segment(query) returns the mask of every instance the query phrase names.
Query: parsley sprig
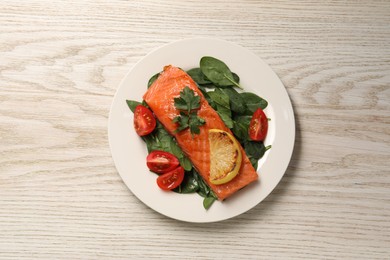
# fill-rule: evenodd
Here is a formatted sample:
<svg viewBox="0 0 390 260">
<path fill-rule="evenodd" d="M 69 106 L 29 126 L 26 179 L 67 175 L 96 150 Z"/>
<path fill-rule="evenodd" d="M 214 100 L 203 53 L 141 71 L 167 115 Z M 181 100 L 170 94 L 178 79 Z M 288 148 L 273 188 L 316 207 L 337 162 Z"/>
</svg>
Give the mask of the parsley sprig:
<svg viewBox="0 0 390 260">
<path fill-rule="evenodd" d="M 176 129 L 176 133 L 184 130 L 188 128 L 190 129 L 191 134 L 199 134 L 200 132 L 199 127 L 206 123 L 204 119 L 197 116 L 197 111 L 200 107 L 200 96 L 196 96 L 193 90 L 192 91 L 187 85 L 180 93 L 180 97 L 174 99 L 174 104 L 177 109 L 180 110 L 180 115 L 175 117 L 173 120 L 174 123 L 178 123 L 179 127 Z"/>
</svg>

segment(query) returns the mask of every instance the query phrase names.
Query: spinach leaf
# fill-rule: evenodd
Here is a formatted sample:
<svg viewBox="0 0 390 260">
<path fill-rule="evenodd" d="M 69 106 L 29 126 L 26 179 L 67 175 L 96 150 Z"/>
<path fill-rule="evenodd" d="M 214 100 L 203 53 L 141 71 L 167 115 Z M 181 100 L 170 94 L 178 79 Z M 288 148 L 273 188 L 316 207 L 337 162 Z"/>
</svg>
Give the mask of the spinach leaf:
<svg viewBox="0 0 390 260">
<path fill-rule="evenodd" d="M 199 184 L 197 180 L 194 176 L 194 171 L 192 171 L 186 173 L 184 178 L 180 186 L 173 190 L 174 191 L 178 193 L 193 193 L 199 190 Z"/>
<path fill-rule="evenodd" d="M 199 190 L 197 192 L 200 196 L 205 197 L 207 197 L 208 196 L 210 192 L 210 188 L 208 186 L 204 181 L 202 177 L 200 176 L 198 172 L 194 171 L 194 177 L 197 181 L 199 185 Z"/>
<path fill-rule="evenodd" d="M 154 150 L 163 150 L 163 147 L 162 147 L 160 142 L 156 136 L 152 133 L 150 134 L 142 137 L 142 138 L 146 144 L 148 152 L 149 153 L 153 151 Z"/>
<path fill-rule="evenodd" d="M 234 86 L 241 88 L 241 86 L 234 80 L 233 75 L 228 66 L 222 61 L 213 57 L 207 56 L 205 56 L 201 58 L 200 63 L 200 68 L 203 74 L 213 83 L 221 87 Z"/>
<path fill-rule="evenodd" d="M 193 68 L 187 71 L 187 74 L 199 85 L 204 86 L 210 88 L 215 88 L 216 86 L 203 74 L 202 70 L 198 67 L 197 68 Z M 239 83 L 240 79 L 240 78 L 236 73 L 232 72 L 231 71 L 233 80 L 237 83 Z M 235 84 L 230 82 L 229 88 L 230 87 Z"/>
<path fill-rule="evenodd" d="M 240 123 L 242 123 L 247 129 L 249 126 L 250 122 L 252 118 L 252 115 L 235 115 L 234 117 L 234 121 Z"/>
<path fill-rule="evenodd" d="M 267 107 L 268 103 L 266 100 L 253 93 L 247 92 L 242 92 L 244 93 L 240 93 L 241 97 L 245 100 L 247 108 L 246 114 L 251 115 L 259 108 L 264 109 Z"/>
<path fill-rule="evenodd" d="M 220 89 L 218 88 L 217 88 L 213 91 L 208 92 L 208 94 L 213 101 L 217 104 L 230 110 L 230 100 L 228 95 Z"/>
<path fill-rule="evenodd" d="M 226 108 L 227 107 L 221 106 L 217 104 L 216 106 L 216 110 L 218 114 L 221 118 L 222 120 L 229 129 L 233 128 L 234 124 L 234 123 L 231 117 L 231 110 Z"/>
<path fill-rule="evenodd" d="M 190 160 L 186 157 L 174 138 L 168 133 L 160 122 L 156 119 L 156 127 L 153 132 L 148 135 L 142 137 L 142 138 L 146 144 L 148 152 L 149 153 L 154 150 L 160 150 L 172 153 L 177 157 L 179 161 L 181 166 L 183 167 L 185 171 L 191 171 L 192 167 Z M 130 109 L 134 112 L 133 109 L 141 102 L 130 100 L 126 100 L 127 103 Z"/>
<path fill-rule="evenodd" d="M 205 87 L 201 86 L 198 86 L 199 89 L 202 93 L 209 104 L 211 106 L 215 109 L 215 105 L 213 101 L 209 95 Z"/>
<path fill-rule="evenodd" d="M 220 89 L 218 88 L 217 88 L 213 91 L 208 92 L 209 95 L 215 104 L 215 108 L 217 112 L 228 128 L 233 128 L 233 124 L 232 115 L 230 108 L 230 100 L 228 95 Z"/>
<path fill-rule="evenodd" d="M 216 199 L 215 197 L 209 196 L 210 197 L 205 197 L 203 201 L 203 205 L 206 210 L 209 209 Z"/>
<path fill-rule="evenodd" d="M 243 115 L 239 116 L 235 115 L 233 119 L 234 123 L 232 131 L 237 138 L 240 143 L 242 144 L 246 141 L 250 140 L 249 137 L 248 130 L 249 126 L 252 116 L 247 116 Z"/>
<path fill-rule="evenodd" d="M 248 157 L 252 158 L 259 159 L 264 155 L 265 151 L 265 147 L 263 143 L 263 142 L 250 141 L 246 141 L 244 144 L 244 149 Z"/>
<path fill-rule="evenodd" d="M 146 144 L 149 153 L 154 150 L 160 150 L 172 153 L 177 157 L 179 161 L 181 166 L 183 167 L 185 171 L 189 171 L 192 169 L 192 165 L 188 158 L 184 154 L 180 147 L 178 145 L 173 137 L 169 134 L 158 120 L 157 121 L 156 127 L 153 132 L 148 135 L 142 137 Z"/>
<path fill-rule="evenodd" d="M 126 102 L 131 111 L 134 113 L 135 109 L 137 105 L 139 105 L 143 104 L 137 101 L 131 100 L 126 100 Z"/>
<path fill-rule="evenodd" d="M 160 72 L 155 74 L 149 79 L 147 86 L 149 88 L 159 76 L 160 74 Z"/>
<path fill-rule="evenodd" d="M 190 171 L 192 168 L 192 164 L 190 160 L 189 161 L 188 157 L 184 156 L 184 155 L 183 153 L 182 157 L 178 157 L 180 164 L 184 169 L 186 171 Z"/>
<path fill-rule="evenodd" d="M 263 157 L 266 151 L 270 149 L 271 147 L 271 145 L 270 145 L 266 147 L 264 146 L 263 142 L 251 141 L 245 141 L 243 144 L 244 149 L 254 168 L 257 169 L 259 159 Z"/>
<path fill-rule="evenodd" d="M 241 144 L 242 142 L 242 140 L 247 140 L 248 138 L 248 129 L 244 124 L 234 121 L 232 131 L 233 133 L 239 141 Z"/>
<path fill-rule="evenodd" d="M 203 205 L 206 210 L 210 208 L 213 203 L 213 202 L 217 200 L 217 198 L 215 195 L 204 181 L 197 172 L 193 169 L 191 172 L 187 172 L 181 185 L 173 190 L 175 192 L 184 194 L 197 192 L 200 196 L 204 197 L 203 201 Z"/>
<path fill-rule="evenodd" d="M 240 114 L 244 114 L 247 109 L 244 98 L 233 88 L 226 88 L 222 90 L 222 91 L 229 96 L 230 102 L 230 107 L 231 111 Z"/>
<path fill-rule="evenodd" d="M 236 73 L 232 72 L 233 78 L 235 82 L 239 83 L 240 79 L 240 78 Z"/>
<path fill-rule="evenodd" d="M 212 82 L 206 78 L 206 77 L 203 73 L 200 68 L 194 68 L 187 71 L 187 72 L 190 76 L 197 84 L 202 85 L 212 84 Z"/>
</svg>

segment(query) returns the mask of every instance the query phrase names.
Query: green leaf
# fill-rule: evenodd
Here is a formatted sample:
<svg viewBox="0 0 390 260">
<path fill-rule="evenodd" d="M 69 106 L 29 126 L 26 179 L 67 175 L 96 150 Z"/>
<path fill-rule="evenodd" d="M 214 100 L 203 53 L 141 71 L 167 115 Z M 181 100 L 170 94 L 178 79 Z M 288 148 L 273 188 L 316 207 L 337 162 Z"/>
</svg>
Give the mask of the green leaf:
<svg viewBox="0 0 390 260">
<path fill-rule="evenodd" d="M 154 150 L 160 150 L 172 153 L 178 158 L 181 165 L 186 171 L 190 171 L 192 169 L 192 165 L 188 158 L 186 157 L 174 138 L 174 137 L 169 134 L 158 120 L 157 121 L 156 129 L 150 134 L 142 137 L 146 144 L 149 153 Z"/>
<path fill-rule="evenodd" d="M 205 120 L 203 118 L 199 118 L 196 113 L 197 112 L 193 112 L 189 114 L 191 115 L 190 116 L 189 123 L 190 132 L 194 134 L 199 134 L 201 130 L 198 128 L 204 124 L 205 124 Z"/>
<path fill-rule="evenodd" d="M 234 116 L 234 121 L 242 124 L 246 126 L 246 128 L 248 128 L 250 124 L 251 118 L 252 120 L 252 115 L 239 115 L 237 116 L 238 115 Z"/>
<path fill-rule="evenodd" d="M 245 100 L 247 108 L 246 114 L 252 115 L 258 108 L 264 109 L 267 107 L 268 103 L 266 100 L 253 93 L 247 92 L 242 92 L 244 93 L 240 93 L 241 97 Z"/>
<path fill-rule="evenodd" d="M 249 140 L 249 136 L 248 131 L 249 126 L 252 116 L 244 115 L 246 116 L 234 116 L 233 121 L 234 121 L 234 125 L 232 130 L 234 134 L 238 139 L 241 142 L 239 143 L 244 143 L 244 142 Z"/>
<path fill-rule="evenodd" d="M 216 109 L 216 110 L 218 114 L 221 118 L 225 124 L 228 128 L 233 128 L 234 124 L 234 123 L 231 117 L 231 111 L 225 107 L 221 106 L 217 104 Z"/>
<path fill-rule="evenodd" d="M 218 88 L 217 88 L 213 91 L 208 92 L 209 95 L 215 104 L 214 103 L 214 108 L 217 112 L 228 128 L 233 128 L 233 124 L 232 115 L 230 108 L 230 100 L 228 94 L 227 94 L 222 90 Z"/>
<path fill-rule="evenodd" d="M 209 95 L 207 91 L 204 87 L 200 86 L 198 86 L 198 87 L 202 93 L 209 104 L 211 106 L 214 108 L 214 106 L 215 106 L 213 101 Z"/>
<path fill-rule="evenodd" d="M 160 74 L 160 72 L 155 74 L 149 79 L 147 86 L 149 88 L 159 76 Z"/>
<path fill-rule="evenodd" d="M 163 150 L 163 146 L 162 148 L 161 143 L 155 135 L 156 134 L 151 133 L 151 134 L 142 137 L 142 138 L 146 144 L 147 148 L 147 149 L 149 153 L 154 150 Z"/>
<path fill-rule="evenodd" d="M 233 113 L 234 112 L 240 114 L 244 114 L 247 109 L 246 103 L 243 97 L 233 88 L 227 88 L 222 90 L 225 94 L 227 94 L 230 100 L 230 107 Z"/>
<path fill-rule="evenodd" d="M 244 149 L 251 163 L 256 170 L 259 159 L 263 157 L 266 151 L 270 149 L 272 147 L 270 146 L 265 147 L 263 143 L 264 142 L 250 141 L 245 141 L 243 144 Z"/>
<path fill-rule="evenodd" d="M 232 72 L 233 78 L 235 82 L 239 83 L 240 79 L 240 78 L 236 73 Z"/>
<path fill-rule="evenodd" d="M 179 158 L 180 165 L 184 168 L 185 171 L 189 171 L 193 168 L 192 165 L 191 161 L 183 154 L 183 157 Z"/>
<path fill-rule="evenodd" d="M 190 76 L 196 83 L 200 85 L 204 85 L 211 84 L 212 82 L 206 78 L 206 77 L 202 72 L 200 68 L 194 68 L 187 71 L 187 72 Z"/>
<path fill-rule="evenodd" d="M 235 81 L 232 73 L 227 65 L 222 61 L 213 57 L 207 56 L 205 56 L 201 58 L 200 63 L 200 68 L 203 74 L 213 83 L 219 86 L 233 86 L 233 85 L 238 87 L 241 88 L 241 86 Z"/>
<path fill-rule="evenodd" d="M 180 110 L 187 111 L 189 112 L 195 109 L 199 109 L 200 105 L 200 96 L 196 96 L 193 90 L 186 86 L 180 93 L 180 98 L 174 98 L 174 103 L 176 108 Z"/>
<path fill-rule="evenodd" d="M 259 159 L 253 158 L 252 157 L 250 158 L 249 159 L 254 169 L 257 170 L 258 166 L 258 163 Z"/>
<path fill-rule="evenodd" d="M 209 209 L 216 199 L 214 197 L 210 197 L 208 196 L 206 197 L 205 197 L 203 201 L 203 205 L 206 210 Z"/>
<path fill-rule="evenodd" d="M 179 110 L 187 111 L 189 106 L 188 105 L 187 101 L 185 99 L 181 98 L 174 98 L 174 103 L 175 107 Z"/>
<path fill-rule="evenodd" d="M 174 98 L 174 103 L 176 108 L 181 111 L 179 116 L 177 116 L 172 120 L 179 125 L 175 131 L 176 133 L 184 130 L 189 127 L 191 134 L 199 134 L 200 132 L 199 127 L 205 123 L 204 119 L 198 117 L 196 110 L 200 108 L 200 96 L 196 96 L 194 91 L 187 86 L 180 93 L 180 98 Z"/>
<path fill-rule="evenodd" d="M 177 133 L 189 127 L 189 123 L 190 117 L 185 113 L 184 112 L 180 112 L 180 116 L 176 116 L 173 120 L 174 123 L 178 123 L 179 127 L 174 131 Z"/>
<path fill-rule="evenodd" d="M 134 113 L 136 106 L 143 104 L 137 101 L 131 100 L 126 100 L 126 102 L 131 111 Z"/>
<path fill-rule="evenodd" d="M 205 182 L 202 177 L 201 177 L 197 171 L 193 170 L 194 176 L 194 177 L 198 182 L 199 186 L 199 190 L 197 192 L 200 196 L 205 197 L 206 197 L 210 194 L 210 190 L 211 191 L 209 187 Z"/>
<path fill-rule="evenodd" d="M 217 104 L 221 106 L 225 107 L 225 108 L 230 110 L 230 100 L 228 95 L 220 89 L 218 88 L 217 88 L 213 91 L 208 92 L 208 94 L 213 101 Z"/>
<path fill-rule="evenodd" d="M 248 141 L 244 143 L 244 148 L 246 153 L 248 157 L 250 157 L 258 159 L 262 157 L 264 155 L 265 151 L 265 147 L 263 143 L 264 142 Z"/>
<path fill-rule="evenodd" d="M 233 126 L 232 131 L 236 138 L 242 143 L 241 139 L 242 140 L 247 140 L 248 138 L 248 129 L 244 124 L 237 122 L 233 121 Z"/>
<path fill-rule="evenodd" d="M 197 180 L 194 176 L 194 175 L 193 171 L 186 173 L 182 182 L 180 186 L 173 190 L 174 191 L 178 193 L 182 193 L 184 194 L 197 192 L 199 188 L 199 184 Z"/>
</svg>

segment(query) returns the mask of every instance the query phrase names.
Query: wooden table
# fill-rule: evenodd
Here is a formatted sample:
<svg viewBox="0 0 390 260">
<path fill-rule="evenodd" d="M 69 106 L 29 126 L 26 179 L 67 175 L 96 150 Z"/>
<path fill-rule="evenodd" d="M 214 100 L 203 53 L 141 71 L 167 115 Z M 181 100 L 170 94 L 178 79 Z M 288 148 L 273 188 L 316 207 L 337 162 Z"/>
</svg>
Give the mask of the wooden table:
<svg viewBox="0 0 390 260">
<path fill-rule="evenodd" d="M 390 259 L 390 1 L 385 1 L 213 1 L 31 1 L 2 2 L 0 11 L 0 259 L 164 259 Z M 156 47 L 179 39 L 199 37 L 215 37 L 234 42 L 250 50 L 266 61 L 280 77 L 291 97 L 296 118 L 296 140 L 294 153 L 287 171 L 281 182 L 266 200 L 248 212 L 232 219 L 212 224 L 192 224 L 169 219 L 150 209 L 137 199 L 125 186 L 115 168 L 109 149 L 107 134 L 108 113 L 115 92 L 121 80 L 134 64 Z"/>
</svg>

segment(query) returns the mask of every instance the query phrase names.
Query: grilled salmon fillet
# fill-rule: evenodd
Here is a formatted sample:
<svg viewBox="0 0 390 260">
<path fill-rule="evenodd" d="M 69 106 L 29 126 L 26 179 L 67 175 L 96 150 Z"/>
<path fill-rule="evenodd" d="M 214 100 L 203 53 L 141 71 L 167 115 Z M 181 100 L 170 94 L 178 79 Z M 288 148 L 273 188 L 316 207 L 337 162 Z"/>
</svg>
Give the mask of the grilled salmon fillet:
<svg viewBox="0 0 390 260">
<path fill-rule="evenodd" d="M 258 179 L 257 173 L 251 164 L 243 148 L 240 146 L 242 157 L 242 162 L 240 170 L 238 174 L 234 179 L 227 183 L 219 185 L 214 185 L 209 181 L 210 167 L 210 151 L 208 133 L 209 129 L 219 129 L 231 133 L 230 129 L 226 126 L 215 110 L 211 107 L 191 77 L 185 71 L 173 66 L 169 65 L 164 67 L 160 75 L 144 94 L 143 98 L 154 113 L 157 118 L 171 135 L 174 136 L 178 144 L 191 161 L 194 166 L 205 181 L 217 196 L 219 200 L 224 200 L 242 188 Z M 180 96 L 180 92 L 187 86 L 195 92 L 195 95 L 201 96 L 200 103 L 200 108 L 198 111 L 198 116 L 204 119 L 206 123 L 200 127 L 200 134 L 191 135 L 189 128 L 175 134 L 178 125 L 172 121 L 180 112 L 175 108 L 174 99 Z"/>
</svg>

